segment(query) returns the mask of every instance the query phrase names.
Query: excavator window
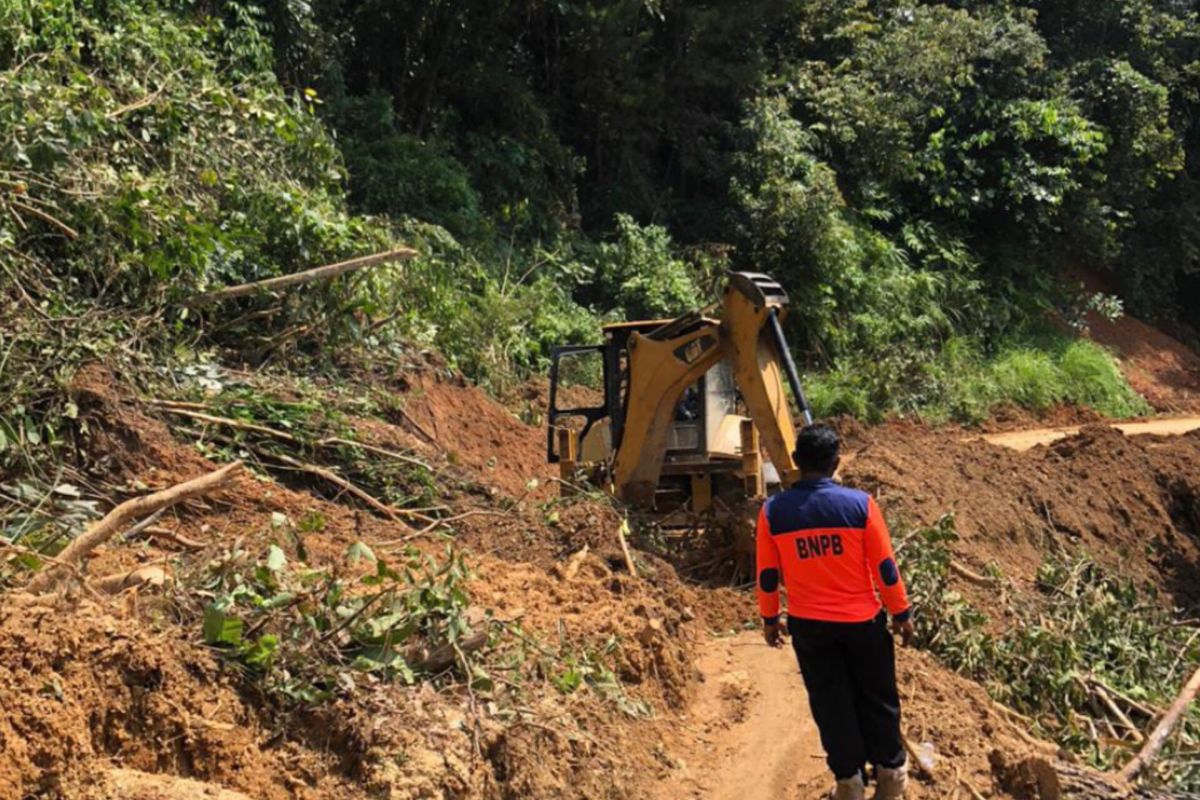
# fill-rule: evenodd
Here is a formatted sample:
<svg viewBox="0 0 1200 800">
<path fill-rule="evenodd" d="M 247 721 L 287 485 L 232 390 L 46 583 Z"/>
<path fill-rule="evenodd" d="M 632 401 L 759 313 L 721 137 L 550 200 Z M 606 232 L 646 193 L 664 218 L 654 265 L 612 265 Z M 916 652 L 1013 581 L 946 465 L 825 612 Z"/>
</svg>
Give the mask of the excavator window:
<svg viewBox="0 0 1200 800">
<path fill-rule="evenodd" d="M 581 439 L 594 424 L 610 414 L 611 406 L 607 384 L 610 371 L 607 356 L 609 347 L 603 345 L 567 346 L 556 348 L 552 355 L 550 374 L 548 421 L 547 458 L 550 463 L 559 463 L 560 455 L 557 451 L 556 430 L 564 427 L 574 429 Z"/>
</svg>

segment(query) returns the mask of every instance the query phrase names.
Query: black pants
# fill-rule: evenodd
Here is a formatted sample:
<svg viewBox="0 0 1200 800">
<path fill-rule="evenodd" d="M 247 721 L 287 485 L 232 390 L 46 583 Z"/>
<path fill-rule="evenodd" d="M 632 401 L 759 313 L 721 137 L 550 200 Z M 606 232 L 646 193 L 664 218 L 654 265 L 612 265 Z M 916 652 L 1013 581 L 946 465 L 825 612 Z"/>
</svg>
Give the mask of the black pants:
<svg viewBox="0 0 1200 800">
<path fill-rule="evenodd" d="M 788 626 L 829 767 L 838 779 L 850 778 L 869 764 L 890 768 L 902 766 L 906 757 L 900 731 L 900 709 L 895 670 L 894 642 L 887 628 L 886 616 L 882 611 L 874 620 L 861 623 L 842 623 L 789 618 Z"/>
</svg>

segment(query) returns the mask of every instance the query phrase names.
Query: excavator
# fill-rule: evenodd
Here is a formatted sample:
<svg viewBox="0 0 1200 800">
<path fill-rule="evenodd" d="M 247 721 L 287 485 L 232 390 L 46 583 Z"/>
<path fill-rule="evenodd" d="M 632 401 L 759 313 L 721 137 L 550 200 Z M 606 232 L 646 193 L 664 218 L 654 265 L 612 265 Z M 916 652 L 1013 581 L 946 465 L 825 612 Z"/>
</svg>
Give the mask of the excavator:
<svg viewBox="0 0 1200 800">
<path fill-rule="evenodd" d="M 789 299 L 780 285 L 764 273 L 731 272 L 719 303 L 667 320 L 630 321 L 603 327 L 604 344 L 557 347 L 552 354 L 549 391 L 547 459 L 558 464 L 563 491 L 574 491 L 582 480 L 610 492 L 628 505 L 653 514 L 664 528 L 696 527 L 702 519 L 744 523 L 749 509 L 779 485 L 789 485 L 799 478 L 792 454 L 797 429 L 784 385 L 785 378 L 806 425 L 813 416 L 782 330 Z M 601 383 L 604 394 L 570 391 L 570 381 Z"/>
</svg>

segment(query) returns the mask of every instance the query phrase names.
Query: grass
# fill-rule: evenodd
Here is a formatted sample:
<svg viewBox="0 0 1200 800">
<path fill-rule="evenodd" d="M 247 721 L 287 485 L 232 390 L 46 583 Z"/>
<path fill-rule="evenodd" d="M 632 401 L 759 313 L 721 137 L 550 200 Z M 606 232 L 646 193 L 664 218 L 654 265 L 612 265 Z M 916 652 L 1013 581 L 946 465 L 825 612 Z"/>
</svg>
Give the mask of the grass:
<svg viewBox="0 0 1200 800">
<path fill-rule="evenodd" d="M 851 359 L 830 371 L 808 376 L 806 389 L 817 416 L 846 414 L 876 422 L 892 414 L 914 414 L 933 422 L 952 421 L 979 423 L 1007 404 L 1042 413 L 1058 405 L 1086 406 L 1108 417 L 1126 418 L 1151 412 L 1148 403 L 1131 388 L 1110 352 L 1089 340 L 1069 338 L 1056 332 L 1042 331 L 1016 338 L 990 355 L 984 355 L 973 341 L 955 337 L 929 358 L 872 362 Z"/>
</svg>

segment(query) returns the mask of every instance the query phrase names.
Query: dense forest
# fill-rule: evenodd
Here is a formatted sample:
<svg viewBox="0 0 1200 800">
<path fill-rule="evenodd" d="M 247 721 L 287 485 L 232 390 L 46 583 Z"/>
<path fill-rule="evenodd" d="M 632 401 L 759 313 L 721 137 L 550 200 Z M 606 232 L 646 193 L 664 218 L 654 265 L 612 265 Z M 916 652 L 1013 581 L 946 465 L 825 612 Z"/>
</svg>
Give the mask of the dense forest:
<svg viewBox="0 0 1200 800">
<path fill-rule="evenodd" d="M 725 269 L 766 271 L 784 282 L 792 297 L 791 337 L 820 411 L 978 419 L 1002 401 L 1038 408 L 1078 401 L 1119 416 L 1144 409 L 1103 350 L 1074 336 L 1086 311 L 1135 313 L 1180 331 L 1200 321 L 1200 25 L 1194 3 L 1168 0 L 911 3 L 856 0 L 503 0 L 261 0 L 7 0 L 0 9 L 0 360 L 0 437 L 37 444 L 72 415 L 58 388 L 84 358 L 198 362 L 218 353 L 243 363 L 334 362 L 350 348 L 380 363 L 411 344 L 434 346 L 472 378 L 497 389 L 542 368 L 553 344 L 594 340 L 602 320 L 680 312 L 706 302 Z M 417 246 L 421 258 L 274 301 L 250 298 L 217 314 L 183 304 L 189 294 L 386 248 L 391 242 Z"/>
</svg>

